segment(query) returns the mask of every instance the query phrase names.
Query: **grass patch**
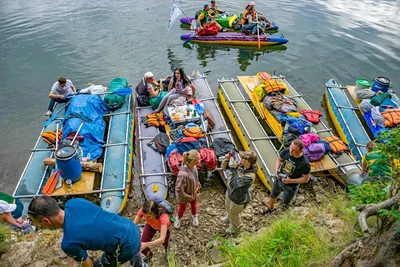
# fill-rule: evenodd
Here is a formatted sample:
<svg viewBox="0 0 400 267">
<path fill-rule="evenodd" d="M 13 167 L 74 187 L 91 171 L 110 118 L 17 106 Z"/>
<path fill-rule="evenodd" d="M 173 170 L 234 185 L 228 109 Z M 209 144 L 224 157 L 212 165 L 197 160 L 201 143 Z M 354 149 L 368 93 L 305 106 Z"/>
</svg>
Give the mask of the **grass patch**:
<svg viewBox="0 0 400 267">
<path fill-rule="evenodd" d="M 9 225 L 4 223 L 0 222 L 0 256 L 8 251 L 11 245 L 11 231 Z"/>
<path fill-rule="evenodd" d="M 266 229 L 252 236 L 245 236 L 243 241 L 238 246 L 234 246 L 229 240 L 225 240 L 219 248 L 227 259 L 226 266 L 327 266 L 335 255 L 341 251 L 350 241 L 356 237 L 353 227 L 357 214 L 351 207 L 351 202 L 343 196 L 336 196 L 333 198 L 326 198 L 327 203 L 318 207 L 308 209 L 306 213 L 300 214 L 292 209 L 283 213 L 278 216 L 267 218 Z"/>
</svg>

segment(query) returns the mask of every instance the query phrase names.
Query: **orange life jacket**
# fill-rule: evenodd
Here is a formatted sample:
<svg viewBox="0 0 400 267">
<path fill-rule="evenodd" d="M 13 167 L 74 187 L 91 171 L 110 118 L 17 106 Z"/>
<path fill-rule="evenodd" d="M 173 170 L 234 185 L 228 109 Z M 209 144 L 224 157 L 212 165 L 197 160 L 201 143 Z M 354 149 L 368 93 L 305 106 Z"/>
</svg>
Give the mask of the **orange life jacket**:
<svg viewBox="0 0 400 267">
<path fill-rule="evenodd" d="M 287 85 L 283 82 L 277 79 L 270 79 L 272 80 L 265 81 L 263 85 L 264 91 L 268 94 L 272 94 L 270 93 L 277 92 L 284 93 L 288 91 L 288 89 Z"/>
<path fill-rule="evenodd" d="M 164 113 L 150 113 L 141 118 L 141 120 L 144 124 L 146 127 L 150 127 L 155 126 L 153 127 L 165 126 L 166 124 L 166 122 Z"/>
<path fill-rule="evenodd" d="M 241 20 L 241 24 L 243 24 L 244 25 L 249 23 L 247 19 L 248 18 L 246 18 L 249 13 L 249 11 L 247 8 L 243 13 Z M 254 10 L 251 14 L 252 15 L 252 19 L 253 21 L 256 17 L 256 13 Z"/>
<path fill-rule="evenodd" d="M 191 127 L 184 129 L 183 132 L 182 132 L 184 136 L 189 137 L 193 137 L 198 139 L 202 138 L 207 134 L 199 127 Z"/>
<path fill-rule="evenodd" d="M 56 142 L 56 132 L 54 131 L 47 131 L 40 135 L 41 136 L 45 142 L 52 146 L 55 146 Z M 62 138 L 62 131 L 60 128 L 58 131 L 58 139 L 59 143 Z"/>
<path fill-rule="evenodd" d="M 318 124 L 320 122 L 320 118 L 322 115 L 322 113 L 318 110 L 301 110 L 300 113 L 301 114 L 306 118 L 306 120 L 314 124 Z"/>
<path fill-rule="evenodd" d="M 331 150 L 333 153 L 344 152 L 350 152 L 350 150 L 348 146 L 339 138 L 335 136 L 328 136 L 330 137 L 326 137 L 324 140 L 329 143 Z"/>
<path fill-rule="evenodd" d="M 381 114 L 385 120 L 385 126 L 388 127 L 393 127 L 398 125 L 399 123 L 400 125 L 400 109 L 388 109 L 384 111 Z"/>
</svg>

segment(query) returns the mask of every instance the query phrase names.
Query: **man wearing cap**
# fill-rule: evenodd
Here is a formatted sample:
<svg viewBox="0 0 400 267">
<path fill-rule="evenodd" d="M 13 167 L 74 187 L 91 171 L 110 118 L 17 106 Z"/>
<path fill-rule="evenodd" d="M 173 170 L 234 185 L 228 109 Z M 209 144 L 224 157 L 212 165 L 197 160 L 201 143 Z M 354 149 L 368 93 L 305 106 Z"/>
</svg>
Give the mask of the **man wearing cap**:
<svg viewBox="0 0 400 267">
<path fill-rule="evenodd" d="M 223 217 L 222 222 L 229 223 L 229 227 L 225 230 L 227 234 L 233 234 L 238 231 L 241 223 L 240 215 L 246 206 L 250 201 L 250 188 L 255 180 L 257 168 L 257 155 L 255 151 L 248 150 L 250 151 L 243 151 L 239 152 L 240 158 L 241 158 L 240 162 L 235 161 L 235 155 L 231 153 L 226 154 L 224 159 L 221 164 L 221 167 L 225 170 L 228 164 L 230 171 L 228 182 L 228 188 L 226 194 L 226 206 L 227 216 Z"/>
<path fill-rule="evenodd" d="M 210 9 L 209 13 L 215 16 L 219 14 L 225 13 L 225 11 L 218 9 L 217 4 L 216 6 L 216 1 L 214 0 L 211 1 Z"/>
<path fill-rule="evenodd" d="M 288 206 L 290 202 L 296 195 L 300 185 L 301 184 L 309 182 L 310 178 L 310 173 L 311 167 L 308 158 L 303 154 L 304 144 L 299 138 L 292 141 L 289 147 L 282 150 L 276 162 L 276 177 L 273 184 L 272 191 L 268 200 L 268 211 L 272 211 L 279 195 L 283 192 L 282 197 L 282 202 L 284 209 Z"/>
<path fill-rule="evenodd" d="M 159 93 L 159 85 L 154 79 L 153 73 L 151 72 L 146 72 L 141 80 L 137 85 L 135 89 L 138 95 L 142 96 L 146 96 L 157 97 Z"/>
<path fill-rule="evenodd" d="M 200 35 L 212 35 L 217 33 L 218 31 L 222 31 L 222 26 L 220 26 L 215 20 L 209 20 L 215 17 L 211 16 L 210 16 L 209 12 L 210 8 L 208 4 L 205 4 L 204 7 L 203 11 L 199 14 L 197 21 L 198 25 L 197 33 Z M 216 33 L 212 32 L 214 27 L 216 27 L 217 29 Z"/>
<path fill-rule="evenodd" d="M 22 217 L 23 207 L 24 209 L 22 202 L 18 199 L 16 199 L 6 193 L 0 192 L 0 217 L 2 220 L 7 222 L 19 228 L 22 228 L 22 221 L 23 223 Z"/>
<path fill-rule="evenodd" d="M 84 267 L 117 267 L 129 261 L 135 267 L 143 266 L 140 254 L 140 232 L 138 228 L 131 220 L 106 211 L 94 204 L 82 198 L 75 198 L 66 202 L 64 210 L 60 209 L 56 200 L 49 196 L 43 195 L 32 200 L 29 206 L 28 214 L 33 219 L 34 223 L 47 228 L 57 229 L 55 228 L 63 229 L 63 239 L 61 245 L 62 250 Z M 99 250 L 104 252 L 101 258 L 94 261 L 88 254 L 86 250 L 97 251 Z"/>
</svg>

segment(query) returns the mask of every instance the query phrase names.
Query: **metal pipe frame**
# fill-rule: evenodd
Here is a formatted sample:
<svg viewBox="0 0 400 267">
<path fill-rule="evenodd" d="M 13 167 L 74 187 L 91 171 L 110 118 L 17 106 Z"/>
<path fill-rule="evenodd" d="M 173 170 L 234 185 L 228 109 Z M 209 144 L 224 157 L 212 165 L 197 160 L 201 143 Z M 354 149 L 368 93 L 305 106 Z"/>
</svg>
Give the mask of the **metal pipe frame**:
<svg viewBox="0 0 400 267">
<path fill-rule="evenodd" d="M 116 146 L 126 146 L 129 144 L 126 142 L 122 143 L 120 143 L 110 144 L 102 145 L 103 148 L 111 147 Z"/>
<path fill-rule="evenodd" d="M 103 170 L 101 177 L 100 190 L 102 190 L 103 186 L 105 171 L 107 155 L 108 148 L 106 146 L 104 153 Z M 113 116 L 111 116 L 110 119 L 107 133 L 107 137 L 106 144 L 110 143 L 109 142 L 110 136 L 110 131 L 113 118 Z M 100 192 L 99 198 L 101 199 L 101 194 Z"/>
<path fill-rule="evenodd" d="M 119 191 L 124 191 L 127 189 L 125 188 L 114 188 L 112 189 L 98 190 L 94 190 L 90 192 L 85 194 L 80 194 L 82 195 L 98 193 L 103 193 Z M 36 195 L 24 195 L 16 196 L 13 198 L 31 198 L 44 195 L 45 194 L 38 194 Z M 69 195 L 75 195 L 73 194 L 66 194 L 66 196 Z"/>
<path fill-rule="evenodd" d="M 103 117 L 114 116 L 116 115 L 127 114 L 131 113 L 131 111 L 126 111 L 124 112 L 111 113 L 105 114 L 104 113 Z M 130 103 L 130 100 L 129 101 Z"/>
<path fill-rule="evenodd" d="M 129 127 L 130 125 L 131 119 L 129 114 L 127 114 L 126 133 L 125 139 L 125 143 L 124 162 L 123 181 L 123 188 L 126 188 L 127 172 L 127 157 L 128 143 L 128 139 L 129 133 L 131 128 Z M 132 113 L 131 106 L 131 97 L 132 96 L 128 95 L 128 113 Z M 125 194 L 125 190 L 121 192 L 123 197 Z"/>
</svg>

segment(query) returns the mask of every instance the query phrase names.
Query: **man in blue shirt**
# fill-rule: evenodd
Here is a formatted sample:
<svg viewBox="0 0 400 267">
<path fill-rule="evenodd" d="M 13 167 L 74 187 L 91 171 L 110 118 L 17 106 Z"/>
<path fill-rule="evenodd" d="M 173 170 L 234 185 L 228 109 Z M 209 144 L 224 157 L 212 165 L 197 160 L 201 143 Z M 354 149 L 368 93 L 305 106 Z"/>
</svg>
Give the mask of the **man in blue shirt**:
<svg viewBox="0 0 400 267">
<path fill-rule="evenodd" d="M 138 228 L 133 222 L 128 219 L 106 211 L 86 200 L 77 198 L 67 201 L 64 210 L 60 209 L 55 199 L 45 195 L 33 199 L 30 204 L 28 213 L 35 223 L 48 228 L 62 228 L 64 233 L 61 245 L 63 251 L 69 256 L 73 258 L 84 267 L 102 266 L 115 267 L 120 264 L 130 261 L 133 266 L 137 267 L 142 266 L 140 251 L 140 233 Z M 94 261 L 88 255 L 87 250 L 95 251 L 100 250 L 104 252 L 101 258 Z"/>
</svg>

